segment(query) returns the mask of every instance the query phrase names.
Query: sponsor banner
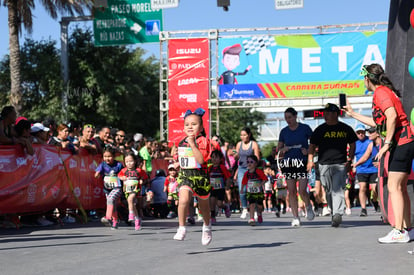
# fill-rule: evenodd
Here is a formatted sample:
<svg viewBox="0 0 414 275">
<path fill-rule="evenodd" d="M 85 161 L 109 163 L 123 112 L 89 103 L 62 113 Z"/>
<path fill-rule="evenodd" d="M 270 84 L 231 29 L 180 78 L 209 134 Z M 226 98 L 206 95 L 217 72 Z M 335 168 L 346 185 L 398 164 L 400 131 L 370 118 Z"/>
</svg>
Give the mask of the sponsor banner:
<svg viewBox="0 0 414 275">
<path fill-rule="evenodd" d="M 221 62 L 219 62 L 219 100 L 233 100 L 263 98 L 321 97 L 330 96 L 336 96 L 340 93 L 345 93 L 349 95 L 363 95 L 367 92 L 363 84 L 363 77 L 359 76 L 360 69 L 364 64 L 379 63 L 384 67 L 387 36 L 387 31 L 379 32 L 362 32 L 327 34 L 301 35 L 289 35 L 271 36 L 267 35 L 233 38 L 219 38 L 219 51 Z"/>
<path fill-rule="evenodd" d="M 206 37 L 199 39 L 177 39 L 169 40 L 168 48 L 169 54 L 168 58 L 169 62 L 169 77 L 168 81 L 169 93 L 169 123 L 168 127 L 169 131 L 168 135 L 170 144 L 176 144 L 185 137 L 183 130 L 183 115 L 189 109 L 193 111 L 198 108 L 203 108 L 206 112 L 203 118 L 204 127 L 208 136 L 209 130 L 209 113 L 208 109 L 209 89 L 209 41 Z"/>
<path fill-rule="evenodd" d="M 72 155 L 69 151 L 59 150 L 54 146 L 49 146 L 33 145 L 35 152 L 33 156 L 25 154 L 20 146 L 2 146 L 0 150 L 0 214 L 37 212 L 48 211 L 57 207 L 62 208 L 79 208 L 77 199 L 84 209 L 93 209 L 104 208 L 106 201 L 102 187 L 102 179 L 94 179 L 94 170 L 99 162 L 101 161 L 101 157 L 84 154 Z"/>
</svg>

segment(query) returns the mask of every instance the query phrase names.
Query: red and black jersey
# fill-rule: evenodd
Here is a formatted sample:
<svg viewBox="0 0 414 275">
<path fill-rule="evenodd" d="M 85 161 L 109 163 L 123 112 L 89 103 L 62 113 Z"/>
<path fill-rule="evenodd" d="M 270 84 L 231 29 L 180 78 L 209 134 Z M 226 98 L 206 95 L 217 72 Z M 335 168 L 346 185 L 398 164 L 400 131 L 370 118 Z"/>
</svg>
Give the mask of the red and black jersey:
<svg viewBox="0 0 414 275">
<path fill-rule="evenodd" d="M 379 131 L 378 131 L 382 136 L 386 136 L 386 119 L 385 112 L 388 108 L 393 107 L 395 108 L 397 115 L 394 137 L 396 143 L 400 145 L 408 143 L 414 140 L 413 132 L 412 134 L 407 117 L 400 100 L 396 94 L 389 88 L 384 86 L 380 86 L 375 90 L 373 98 L 372 113 L 373 119 L 376 124 Z"/>
</svg>

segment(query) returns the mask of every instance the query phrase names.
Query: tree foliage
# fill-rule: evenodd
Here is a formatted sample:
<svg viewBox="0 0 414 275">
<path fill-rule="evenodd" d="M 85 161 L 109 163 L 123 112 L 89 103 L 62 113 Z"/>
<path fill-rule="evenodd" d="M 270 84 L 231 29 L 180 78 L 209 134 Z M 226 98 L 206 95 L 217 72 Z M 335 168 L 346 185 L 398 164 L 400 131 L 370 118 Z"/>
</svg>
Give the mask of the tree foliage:
<svg viewBox="0 0 414 275">
<path fill-rule="evenodd" d="M 249 109 L 220 109 L 219 112 L 219 135 L 223 137 L 225 141 L 229 142 L 231 144 L 236 144 L 240 139 L 240 132 L 243 127 L 248 127 L 252 130 L 253 136 L 257 139 L 260 135 L 259 126 L 265 123 L 265 116 L 263 113 Z"/>
<path fill-rule="evenodd" d="M 23 110 L 21 114 L 31 119 L 42 119 L 50 116 L 59 122 L 66 122 L 62 118 L 100 125 L 107 125 L 122 129 L 128 132 L 142 132 L 148 135 L 155 135 L 159 128 L 159 66 L 155 57 L 144 58 L 145 52 L 142 48 L 130 49 L 123 47 L 93 47 L 92 32 L 88 30 L 75 29 L 69 39 L 69 61 L 70 71 L 69 84 L 63 88 L 60 65 L 60 54 L 55 41 L 40 41 L 26 40 L 20 51 L 23 93 L 23 98 L 22 102 Z M 9 56 L 5 56 L 0 62 L 0 103 L 3 106 L 9 103 L 6 98 L 10 90 L 10 83 Z M 62 100 L 64 94 L 68 100 L 68 108 L 62 109 Z"/>
</svg>

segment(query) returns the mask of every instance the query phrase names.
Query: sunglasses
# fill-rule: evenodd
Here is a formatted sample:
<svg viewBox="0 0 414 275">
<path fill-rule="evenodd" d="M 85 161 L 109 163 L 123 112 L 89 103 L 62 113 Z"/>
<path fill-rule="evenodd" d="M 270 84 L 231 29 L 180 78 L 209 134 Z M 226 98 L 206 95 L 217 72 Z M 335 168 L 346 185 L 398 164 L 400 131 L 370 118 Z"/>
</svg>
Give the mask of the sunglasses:
<svg viewBox="0 0 414 275">
<path fill-rule="evenodd" d="M 84 129 L 89 128 L 93 128 L 95 127 L 91 124 L 85 124 L 83 128 Z"/>
<path fill-rule="evenodd" d="M 254 161 L 247 161 L 247 164 L 254 164 L 256 162 Z"/>
<path fill-rule="evenodd" d="M 368 76 L 370 78 L 374 78 L 375 76 L 375 74 L 369 73 L 367 69 L 368 65 L 363 65 L 363 67 L 362 67 L 360 72 L 359 75 L 364 77 Z"/>
<path fill-rule="evenodd" d="M 125 136 L 126 135 L 121 135 L 117 134 L 116 136 L 124 138 Z"/>
</svg>

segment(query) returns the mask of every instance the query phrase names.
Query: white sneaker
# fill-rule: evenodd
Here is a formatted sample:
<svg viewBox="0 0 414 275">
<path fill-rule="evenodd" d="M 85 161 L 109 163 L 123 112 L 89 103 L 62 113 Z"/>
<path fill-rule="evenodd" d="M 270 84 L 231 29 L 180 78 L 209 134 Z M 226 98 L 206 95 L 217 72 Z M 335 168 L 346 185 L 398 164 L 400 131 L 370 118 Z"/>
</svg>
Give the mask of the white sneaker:
<svg viewBox="0 0 414 275">
<path fill-rule="evenodd" d="M 201 214 L 197 214 L 197 222 L 203 221 L 203 216 Z"/>
<path fill-rule="evenodd" d="M 291 223 L 291 226 L 294 227 L 299 227 L 301 225 L 300 220 L 299 218 L 294 218 Z"/>
<path fill-rule="evenodd" d="M 258 215 L 256 210 L 254 213 L 254 220 L 257 221 L 258 219 Z"/>
<path fill-rule="evenodd" d="M 311 204 L 309 204 L 306 210 L 306 216 L 307 220 L 313 220 L 315 218 L 315 214 L 314 212 Z"/>
<path fill-rule="evenodd" d="M 205 226 L 203 223 L 202 234 L 202 240 L 201 238 L 202 245 L 209 245 L 212 240 L 212 232 L 211 223 L 209 226 Z"/>
<path fill-rule="evenodd" d="M 347 216 L 350 216 L 352 213 L 350 208 L 346 208 L 345 213 Z"/>
<path fill-rule="evenodd" d="M 401 232 L 401 231 L 394 228 L 386 235 L 387 236 L 378 239 L 378 242 L 386 244 L 393 243 L 408 243 L 410 240 L 407 229 L 403 231 L 405 232 Z"/>
<path fill-rule="evenodd" d="M 322 214 L 322 216 L 330 216 L 331 214 L 331 212 L 328 207 L 324 206 L 326 207 L 323 207 Z"/>
<path fill-rule="evenodd" d="M 173 238 L 174 240 L 183 241 L 186 235 L 186 229 L 184 228 L 180 228 L 180 226 L 177 230 L 177 232 L 174 236 Z"/>
<path fill-rule="evenodd" d="M 248 214 L 248 212 L 246 208 L 244 208 L 240 217 L 242 219 L 246 219 Z"/>
</svg>

